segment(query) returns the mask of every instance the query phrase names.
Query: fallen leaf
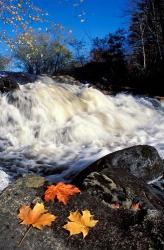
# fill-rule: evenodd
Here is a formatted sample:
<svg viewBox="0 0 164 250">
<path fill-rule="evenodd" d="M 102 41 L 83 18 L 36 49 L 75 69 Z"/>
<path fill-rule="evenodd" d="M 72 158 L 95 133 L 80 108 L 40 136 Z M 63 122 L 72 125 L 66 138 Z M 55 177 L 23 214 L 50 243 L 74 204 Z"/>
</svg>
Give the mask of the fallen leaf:
<svg viewBox="0 0 164 250">
<path fill-rule="evenodd" d="M 49 213 L 46 212 L 48 211 L 44 208 L 44 204 L 42 203 L 36 203 L 36 204 L 32 210 L 30 207 L 31 206 L 24 205 L 20 208 L 19 213 L 17 217 L 22 221 L 21 224 L 30 225 L 36 228 L 41 229 L 45 226 L 51 226 L 51 224 L 56 218 L 57 217 Z"/>
<path fill-rule="evenodd" d="M 80 192 L 80 191 L 76 186 L 69 184 L 65 184 L 62 182 L 60 182 L 56 185 L 52 185 L 48 186 L 47 190 L 45 191 L 45 195 L 44 197 L 45 201 L 54 201 L 57 197 L 58 201 L 59 201 L 66 205 L 70 197 L 71 196 L 76 194 Z"/>
<path fill-rule="evenodd" d="M 139 210 L 140 210 L 140 204 L 138 203 L 133 203 L 131 207 L 132 210 L 136 212 Z"/>
<path fill-rule="evenodd" d="M 111 208 L 115 209 L 119 209 L 120 207 L 119 203 L 112 203 L 111 206 Z"/>
<path fill-rule="evenodd" d="M 82 233 L 84 238 L 86 237 L 89 231 L 89 229 L 95 227 L 96 223 L 97 225 L 98 220 L 93 220 L 93 217 L 90 212 L 91 211 L 86 210 L 82 211 L 82 216 L 81 213 L 79 211 L 71 212 L 68 218 L 70 221 L 62 227 L 65 229 L 69 231 L 70 232 L 70 236 Z"/>
</svg>

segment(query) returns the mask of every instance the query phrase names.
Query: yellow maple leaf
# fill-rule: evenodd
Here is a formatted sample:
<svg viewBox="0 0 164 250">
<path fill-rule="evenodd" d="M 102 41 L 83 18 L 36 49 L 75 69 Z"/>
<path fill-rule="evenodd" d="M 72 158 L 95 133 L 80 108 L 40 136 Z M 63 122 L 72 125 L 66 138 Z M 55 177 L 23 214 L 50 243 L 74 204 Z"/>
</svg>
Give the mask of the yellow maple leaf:
<svg viewBox="0 0 164 250">
<path fill-rule="evenodd" d="M 61 202 L 66 205 L 70 197 L 71 196 L 76 194 L 80 192 L 80 190 L 75 186 L 70 184 L 66 184 L 62 182 L 60 182 L 56 185 L 52 185 L 48 186 L 46 192 L 45 190 L 45 195 L 44 197 L 45 201 L 54 201 L 55 197 L 56 198 Z"/>
<path fill-rule="evenodd" d="M 79 211 L 71 212 L 68 218 L 71 221 L 67 221 L 69 222 L 62 227 L 70 232 L 70 236 L 82 233 L 84 238 L 86 237 L 89 231 L 89 229 L 95 227 L 96 223 L 97 225 L 98 220 L 93 220 L 93 215 L 91 215 L 90 211 L 86 210 L 82 211 L 82 216 L 81 213 Z"/>
<path fill-rule="evenodd" d="M 56 218 L 57 217 L 49 213 L 46 212 L 48 211 L 44 208 L 44 204 L 42 203 L 36 203 L 36 204 L 32 210 L 30 207 L 31 206 L 24 205 L 20 208 L 19 213 L 17 217 L 21 220 L 21 224 L 30 225 L 33 227 L 40 229 L 41 229 L 45 226 L 51 226 L 51 224 Z"/>
</svg>

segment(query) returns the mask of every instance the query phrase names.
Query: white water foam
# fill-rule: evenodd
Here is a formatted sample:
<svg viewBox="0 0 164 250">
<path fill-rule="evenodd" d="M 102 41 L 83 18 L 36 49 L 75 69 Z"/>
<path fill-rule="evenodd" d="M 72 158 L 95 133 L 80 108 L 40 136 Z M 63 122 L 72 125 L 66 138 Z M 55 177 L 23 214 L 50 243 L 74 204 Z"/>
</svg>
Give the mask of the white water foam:
<svg viewBox="0 0 164 250">
<path fill-rule="evenodd" d="M 120 94 L 114 97 L 105 95 L 96 89 L 62 84 L 58 84 L 48 78 L 42 78 L 42 80 L 36 82 L 23 85 L 14 94 L 0 95 L 0 168 L 13 177 L 29 172 L 33 172 L 51 177 L 58 168 L 58 173 L 55 180 L 65 178 L 78 171 L 97 159 L 111 152 L 130 146 L 141 144 L 148 144 L 156 147 L 162 157 L 164 158 L 164 109 L 159 102 L 154 100 L 134 97 L 130 95 Z M 59 169 L 64 169 L 61 174 Z"/>
<path fill-rule="evenodd" d="M 9 177 L 5 172 L 0 170 L 0 192 L 2 192 L 9 184 Z"/>
</svg>

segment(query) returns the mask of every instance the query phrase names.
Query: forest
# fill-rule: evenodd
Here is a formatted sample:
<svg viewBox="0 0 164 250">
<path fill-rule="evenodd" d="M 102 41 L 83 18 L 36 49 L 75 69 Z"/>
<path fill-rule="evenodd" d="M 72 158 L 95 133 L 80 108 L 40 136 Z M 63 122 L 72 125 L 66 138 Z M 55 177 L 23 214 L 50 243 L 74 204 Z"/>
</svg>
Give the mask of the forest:
<svg viewBox="0 0 164 250">
<path fill-rule="evenodd" d="M 140 0 L 138 1 L 131 1 L 132 7 L 129 11 L 130 18 L 128 31 L 121 29 L 118 30 L 114 33 L 107 34 L 103 39 L 98 37 L 93 40 L 89 61 L 81 68 L 75 69 L 75 74 L 81 79 L 92 81 L 96 83 L 101 82 L 103 89 L 108 89 L 109 85 L 113 85 L 113 88 L 120 89 L 126 87 L 134 88 L 137 93 L 145 93 L 161 95 L 163 94 L 164 64 L 164 0 Z"/>
<path fill-rule="evenodd" d="M 10 10 L 6 6 L 1 7 L 2 1 L 0 4 L 0 12 L 1 22 L 13 27 L 17 32 L 15 38 L 8 37 L 7 33 L 1 31 L 1 40 L 5 41 L 12 50 L 12 57 L 7 57 L 0 54 L 0 69 L 5 70 L 14 58 L 17 64 L 22 70 L 32 74 L 43 74 L 54 75 L 69 74 L 82 81 L 94 84 L 104 90 L 114 89 L 119 90 L 123 88 L 131 89 L 138 93 L 143 93 L 159 95 L 163 95 L 164 61 L 164 0 L 137 0 L 133 1 L 129 1 L 129 5 L 125 14 L 129 16 L 128 31 L 120 28 L 114 32 L 107 34 L 103 38 L 95 37 L 91 42 L 91 47 L 87 50 L 88 46 L 86 41 L 81 41 L 69 36 L 65 34 L 59 25 L 54 25 L 46 31 L 41 31 L 37 32 L 34 28 L 29 28 L 29 22 L 37 22 L 46 17 L 41 11 L 36 13 L 37 9 L 27 1 L 26 6 L 22 5 L 17 0 L 17 6 L 13 7 L 11 2 Z M 27 22 L 23 22 L 23 15 L 27 15 L 24 10 L 28 7 L 30 12 L 29 20 L 24 18 Z"/>
</svg>

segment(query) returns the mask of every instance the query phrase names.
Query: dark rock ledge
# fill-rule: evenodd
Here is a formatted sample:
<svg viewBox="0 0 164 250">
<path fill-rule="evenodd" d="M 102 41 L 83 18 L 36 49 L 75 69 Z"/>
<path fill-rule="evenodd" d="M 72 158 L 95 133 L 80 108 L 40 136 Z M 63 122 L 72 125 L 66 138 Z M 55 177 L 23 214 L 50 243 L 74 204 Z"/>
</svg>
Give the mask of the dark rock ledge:
<svg viewBox="0 0 164 250">
<path fill-rule="evenodd" d="M 37 76 L 26 73 L 20 72 L 14 72 L 0 71 L 0 93 L 5 93 L 12 92 L 18 89 L 19 89 L 19 84 L 25 84 L 36 81 L 37 80 Z"/>
<path fill-rule="evenodd" d="M 26 230 L 26 226 L 20 225 L 17 219 L 17 214 L 19 209 L 22 204 L 34 204 L 37 202 L 42 202 L 42 197 L 47 183 L 44 183 L 43 177 L 33 177 L 29 176 L 19 179 L 13 184 L 8 187 L 0 196 L 0 249 L 9 250 L 18 249 L 29 250 L 41 250 L 45 249 L 68 250 L 113 249 L 111 250 L 124 249 L 151 250 L 155 249 L 159 250 L 164 248 L 164 220 L 163 211 L 164 205 L 163 200 L 158 197 L 150 186 L 146 184 L 143 173 L 142 179 L 134 175 L 132 164 L 137 162 L 139 158 L 141 163 L 140 168 L 147 165 L 142 163 L 142 156 L 149 162 L 153 163 L 150 156 L 152 154 L 156 155 L 156 164 L 149 164 L 149 168 L 154 168 L 154 171 L 150 171 L 151 175 L 155 175 L 161 173 L 163 164 L 156 172 L 155 169 L 160 158 L 157 152 L 154 148 L 147 146 L 138 146 L 130 149 L 122 150 L 119 154 L 125 155 L 129 151 L 131 155 L 137 155 L 126 170 L 124 161 L 118 161 L 119 167 L 116 163 L 118 158 L 118 153 L 112 154 L 101 159 L 92 165 L 77 176 L 74 181 L 82 190 L 81 194 L 72 197 L 67 206 L 57 203 L 46 203 L 46 208 L 58 217 L 50 229 L 48 227 L 41 231 L 34 229 L 30 231 L 19 249 L 17 244 Z M 67 232 L 62 227 L 66 222 L 69 211 L 89 209 L 94 216 L 94 218 L 99 220 L 95 228 L 91 229 L 87 237 L 84 240 L 80 235 L 69 237 Z M 139 204 L 139 210 L 135 211 L 133 207 L 134 204 Z M 114 205 L 119 205 L 119 209 L 114 209 Z M 146 173 L 146 180 L 150 178 Z M 129 162 L 131 158 L 126 157 Z M 138 156 L 136 152 L 140 152 Z"/>
<path fill-rule="evenodd" d="M 2 77 L 4 78 L 0 78 L 0 93 L 6 93 L 11 92 L 15 90 L 19 89 L 19 86 L 15 79 L 14 79 L 10 77 Z"/>
</svg>

